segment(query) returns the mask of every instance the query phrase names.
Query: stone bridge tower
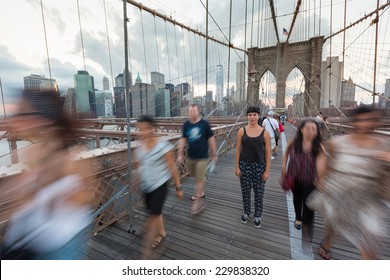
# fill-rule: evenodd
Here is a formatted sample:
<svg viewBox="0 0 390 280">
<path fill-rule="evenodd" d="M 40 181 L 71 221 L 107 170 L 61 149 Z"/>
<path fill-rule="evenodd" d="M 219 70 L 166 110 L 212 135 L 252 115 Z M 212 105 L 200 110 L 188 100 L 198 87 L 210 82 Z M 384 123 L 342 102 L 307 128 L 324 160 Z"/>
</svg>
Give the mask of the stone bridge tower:
<svg viewBox="0 0 390 280">
<path fill-rule="evenodd" d="M 288 44 L 284 43 L 280 43 L 273 47 L 261 48 L 252 48 L 248 49 L 248 70 L 249 68 L 248 79 L 247 100 L 252 100 L 250 103 L 258 104 L 259 98 L 259 90 L 260 80 L 268 69 L 275 77 L 277 83 L 276 100 L 276 108 L 285 108 L 285 97 L 286 79 L 290 72 L 296 67 L 302 72 L 305 80 L 305 90 L 304 99 L 307 105 L 304 110 L 305 116 L 313 115 L 317 115 L 317 110 L 320 106 L 321 72 L 322 49 L 324 41 L 324 36 L 312 38 L 306 41 Z"/>
</svg>

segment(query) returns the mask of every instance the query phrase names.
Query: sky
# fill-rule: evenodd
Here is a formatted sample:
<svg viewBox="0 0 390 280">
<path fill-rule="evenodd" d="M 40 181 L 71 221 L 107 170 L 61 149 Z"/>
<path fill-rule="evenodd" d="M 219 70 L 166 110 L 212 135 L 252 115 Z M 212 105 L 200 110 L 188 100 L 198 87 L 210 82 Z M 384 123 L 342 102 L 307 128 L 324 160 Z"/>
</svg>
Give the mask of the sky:
<svg viewBox="0 0 390 280">
<path fill-rule="evenodd" d="M 51 0 L 0 0 L 0 77 L 7 104 L 11 103 L 18 90 L 23 87 L 23 77 L 32 74 L 50 76 L 47 52 L 49 56 L 52 77 L 57 80 L 61 92 L 66 93 L 67 89 L 73 86 L 73 74 L 84 69 L 83 48 L 85 57 L 85 68 L 95 79 L 95 88 L 102 89 L 102 76 L 107 76 L 112 87 L 113 78 L 124 70 L 123 5 L 121 0 L 69 0 L 65 1 Z M 144 82 L 150 82 L 150 71 L 159 71 L 165 74 L 166 81 L 170 80 L 174 84 L 188 81 L 199 86 L 193 90 L 197 96 L 205 93 L 205 41 L 201 38 L 152 16 L 131 5 L 127 5 L 129 22 L 128 27 L 130 55 L 130 68 L 134 82 L 138 72 Z M 273 45 L 276 39 L 267 0 L 233 0 L 231 39 L 233 45 L 240 48 Z M 321 30 L 319 30 L 319 1 L 311 1 L 305 0 L 303 4 L 290 40 L 295 41 L 319 34 L 327 36 L 330 32 L 339 30 L 344 25 L 344 0 L 333 0 L 332 23 L 330 19 L 330 0 L 322 0 L 321 17 Z M 368 24 L 362 24 L 346 33 L 347 42 L 351 43 L 350 53 L 346 53 L 345 72 L 368 87 L 373 87 L 369 79 L 372 75 L 373 49 L 372 45 L 356 51 L 353 47 L 358 46 L 356 38 L 363 43 L 367 40 L 373 41 L 373 32 L 361 34 Z M 205 10 L 201 0 L 139 0 L 142 4 L 185 24 L 205 32 L 206 20 Z M 215 75 L 212 70 L 219 64 L 223 64 L 226 86 L 229 72 L 229 88 L 235 84 L 235 63 L 244 59 L 243 52 L 230 51 L 231 64 L 229 69 L 227 48 L 214 43 L 209 43 L 209 88 L 215 92 Z M 229 35 L 230 0 L 209 0 L 209 34 L 226 42 Z M 387 10 L 380 32 L 378 82 L 383 88 L 384 79 L 389 77 L 389 41 L 386 37 L 389 13 Z M 289 30 L 296 1 L 288 0 L 275 0 L 279 36 L 282 42 L 287 38 L 282 32 L 283 27 Z M 376 8 L 376 1 L 356 0 L 347 0 L 347 24 L 356 20 Z M 342 51 L 341 36 L 333 38 L 332 55 L 340 55 Z M 46 48 L 41 7 L 43 3 L 48 48 Z M 245 2 L 248 2 L 246 37 L 245 41 Z M 329 55 L 330 51 L 329 42 L 324 45 L 324 55 Z M 367 93 L 363 93 L 363 98 L 367 98 Z M 357 65 L 353 57 L 359 61 Z M 77 4 L 79 3 L 80 18 Z"/>
</svg>

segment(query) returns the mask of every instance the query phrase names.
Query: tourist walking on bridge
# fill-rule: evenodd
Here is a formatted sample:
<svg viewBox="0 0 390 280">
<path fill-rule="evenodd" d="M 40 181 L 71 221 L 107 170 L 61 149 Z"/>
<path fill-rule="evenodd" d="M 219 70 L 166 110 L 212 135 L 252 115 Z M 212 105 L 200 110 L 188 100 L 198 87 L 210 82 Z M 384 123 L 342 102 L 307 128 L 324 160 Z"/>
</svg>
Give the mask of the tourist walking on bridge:
<svg viewBox="0 0 390 280">
<path fill-rule="evenodd" d="M 201 117 L 200 110 L 198 105 L 190 105 L 188 111 L 189 119 L 183 124 L 182 137 L 179 142 L 177 160 L 178 164 L 183 164 L 183 151 L 186 142 L 188 145 L 188 150 L 187 165 L 191 175 L 195 177 L 195 192 L 191 199 L 193 202 L 192 213 L 195 214 L 203 210 L 205 203 L 204 199 L 205 199 L 204 185 L 209 159 L 209 145 L 211 149 L 211 161 L 215 163 L 218 159 L 217 154 L 217 144 L 209 123 Z"/>
<path fill-rule="evenodd" d="M 279 125 L 278 121 L 274 118 L 274 113 L 273 111 L 269 111 L 266 118 L 264 119 L 262 123 L 262 127 L 266 129 L 268 132 L 270 136 L 271 142 L 271 146 L 272 154 L 271 159 L 275 159 L 274 158 L 277 154 L 277 139 L 280 138 L 280 134 Z"/>
<path fill-rule="evenodd" d="M 282 166 L 282 179 L 286 180 L 286 176 L 291 177 L 293 182 L 292 192 L 293 194 L 293 201 L 295 212 L 295 220 L 294 224 L 295 228 L 299 230 L 303 228 L 303 236 L 305 240 L 312 238 L 314 213 L 313 210 L 309 209 L 306 202 L 309 195 L 315 188 L 314 184 L 318 176 L 318 170 L 320 162 L 326 157 L 324 148 L 322 144 L 321 136 L 318 123 L 313 119 L 307 119 L 302 121 L 293 140 L 288 143 L 283 159 Z"/>
<path fill-rule="evenodd" d="M 389 235 L 388 222 L 388 207 L 385 203 L 390 201 L 390 190 L 389 186 L 390 172 L 390 150 L 389 143 L 379 138 L 372 131 L 381 125 L 380 118 L 382 114 L 378 111 L 373 111 L 369 106 L 362 106 L 355 109 L 350 116 L 353 129 L 350 134 L 334 138 L 329 144 L 329 158 L 323 158 L 317 190 L 313 193 L 309 200 L 309 206 L 321 213 L 324 218 L 326 236 L 319 249 L 320 256 L 325 259 L 330 259 L 331 238 L 334 230 L 338 231 L 348 240 L 358 248 L 363 259 L 377 259 L 377 250 L 381 240 Z"/>
<path fill-rule="evenodd" d="M 58 92 L 24 92 L 16 114 L 12 119 L 11 135 L 17 139 L 33 139 L 34 143 L 22 150 L 26 171 L 10 179 L 0 186 L 0 209 L 1 225 L 7 226 L 1 249 L 1 259 L 65 260 L 70 259 L 81 259 L 85 248 L 84 231 L 91 221 L 93 191 L 88 188 L 86 178 L 91 175 L 88 168 L 83 161 L 74 161 L 76 154 L 69 148 L 74 148 L 76 141 L 72 123 L 63 111 L 62 105 Z"/>
<path fill-rule="evenodd" d="M 161 140 L 155 135 L 156 125 L 154 119 L 148 116 L 143 116 L 138 121 L 137 125 L 141 135 L 140 145 L 135 151 L 135 157 L 138 168 L 138 172 L 140 177 L 140 188 L 145 197 L 146 206 L 150 214 L 146 221 L 145 230 L 146 235 L 143 258 L 147 258 L 150 246 L 153 249 L 157 248 L 166 236 L 162 212 L 162 210 L 168 190 L 168 181 L 173 178 L 176 189 L 176 195 L 178 199 L 182 199 L 183 193 L 180 183 L 179 175 L 175 164 L 173 152 L 173 145 L 166 140 Z"/>
<path fill-rule="evenodd" d="M 263 200 L 265 188 L 265 184 L 269 177 L 271 151 L 270 142 L 271 142 L 269 133 L 265 129 L 258 125 L 259 115 L 260 111 L 258 107 L 251 106 L 247 110 L 248 125 L 239 129 L 237 137 L 235 168 L 235 173 L 240 179 L 242 197 L 244 210 L 241 219 L 241 223 L 247 223 L 250 218 L 251 210 L 251 192 L 253 187 L 254 195 L 254 202 L 255 210 L 253 222 L 255 228 L 261 228 L 261 217 L 263 209 Z"/>
</svg>

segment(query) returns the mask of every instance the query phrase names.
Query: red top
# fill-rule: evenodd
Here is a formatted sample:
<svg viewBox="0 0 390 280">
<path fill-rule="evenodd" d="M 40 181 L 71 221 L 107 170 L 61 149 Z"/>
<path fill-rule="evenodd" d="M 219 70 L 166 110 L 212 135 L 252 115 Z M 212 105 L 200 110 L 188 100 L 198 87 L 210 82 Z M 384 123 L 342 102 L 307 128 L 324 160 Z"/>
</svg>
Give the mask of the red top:
<svg viewBox="0 0 390 280">
<path fill-rule="evenodd" d="M 285 131 L 283 126 L 279 121 L 279 129 L 281 133 Z"/>
</svg>

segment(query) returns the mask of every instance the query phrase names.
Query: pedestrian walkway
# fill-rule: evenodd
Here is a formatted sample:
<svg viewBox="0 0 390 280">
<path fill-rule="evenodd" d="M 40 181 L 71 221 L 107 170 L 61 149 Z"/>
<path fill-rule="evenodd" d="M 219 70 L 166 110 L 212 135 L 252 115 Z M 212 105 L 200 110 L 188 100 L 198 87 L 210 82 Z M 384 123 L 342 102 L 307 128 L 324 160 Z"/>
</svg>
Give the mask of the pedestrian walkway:
<svg viewBox="0 0 390 280">
<path fill-rule="evenodd" d="M 174 190 L 170 191 L 164 208 L 164 212 L 167 234 L 165 241 L 154 252 L 150 258 L 157 259 L 219 259 L 270 259 L 274 260 L 305 259 L 321 259 L 318 255 L 318 248 L 324 235 L 322 219 L 316 214 L 315 221 L 314 240 L 310 249 L 303 251 L 301 241 L 301 231 L 296 230 L 293 224 L 295 218 L 291 195 L 283 192 L 278 181 L 281 173 L 282 153 L 280 148 L 279 154 L 271 163 L 270 178 L 266 185 L 261 229 L 253 228 L 252 218 L 247 224 L 242 224 L 240 220 L 242 213 L 242 201 L 239 181 L 234 172 L 235 149 L 231 149 L 224 155 L 220 156 L 218 163 L 213 173 L 209 177 L 206 184 L 206 209 L 197 215 L 190 215 L 191 203 L 190 198 L 193 193 L 194 182 L 192 178 L 185 178 L 182 182 L 185 193 L 185 199 L 179 203 L 176 199 Z M 133 223 L 134 234 L 128 232 L 130 225 L 128 217 L 110 226 L 88 240 L 89 250 L 85 256 L 86 259 L 138 259 L 142 248 L 142 226 L 147 214 L 142 206 L 134 210 Z M 341 259 L 346 260 L 360 259 L 359 251 L 351 244 L 340 236 L 336 236 L 331 252 L 332 259 Z M 379 257 L 383 259 L 390 259 L 390 236 L 381 247 Z M 282 139 L 282 147 L 295 133 L 295 129 L 287 123 L 285 135 Z"/>
</svg>

